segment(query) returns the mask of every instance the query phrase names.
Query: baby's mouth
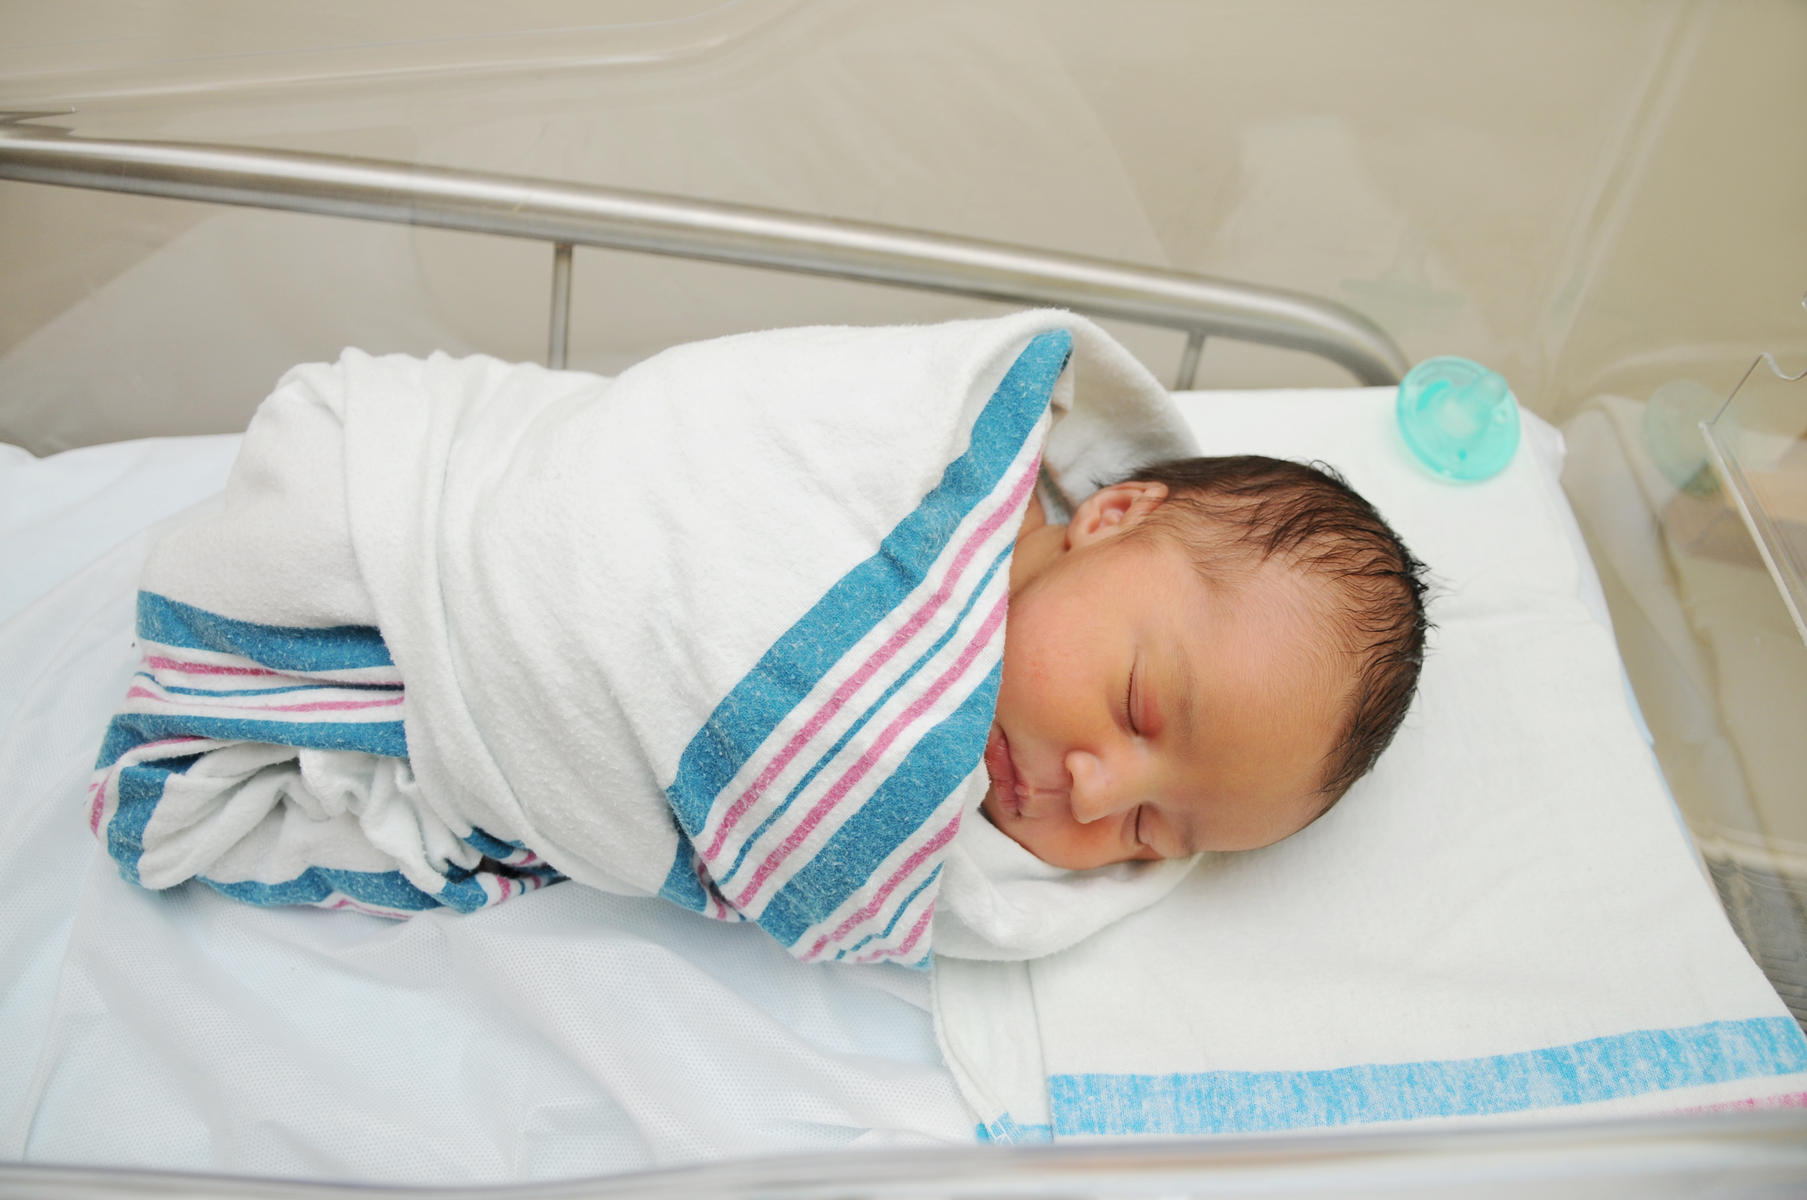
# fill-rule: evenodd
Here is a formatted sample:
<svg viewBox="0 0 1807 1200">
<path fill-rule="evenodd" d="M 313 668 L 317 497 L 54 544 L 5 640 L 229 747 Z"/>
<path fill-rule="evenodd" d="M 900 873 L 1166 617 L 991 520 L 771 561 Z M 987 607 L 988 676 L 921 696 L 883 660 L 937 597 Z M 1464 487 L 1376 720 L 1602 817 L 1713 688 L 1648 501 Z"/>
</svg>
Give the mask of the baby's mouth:
<svg viewBox="0 0 1807 1200">
<path fill-rule="evenodd" d="M 1009 748 L 1009 743 L 1000 726 L 994 724 L 984 752 L 984 763 L 991 782 L 996 807 L 1001 813 L 1019 819 L 1022 814 L 1022 799 L 1019 788 L 1019 779 Z"/>
</svg>

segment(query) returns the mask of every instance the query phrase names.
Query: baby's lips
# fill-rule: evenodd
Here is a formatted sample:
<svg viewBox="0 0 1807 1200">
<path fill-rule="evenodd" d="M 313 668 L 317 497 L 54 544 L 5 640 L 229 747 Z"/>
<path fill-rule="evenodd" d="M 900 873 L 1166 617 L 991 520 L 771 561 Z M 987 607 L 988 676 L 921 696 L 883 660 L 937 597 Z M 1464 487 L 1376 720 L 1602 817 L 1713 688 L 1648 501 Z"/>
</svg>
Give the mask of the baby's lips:
<svg viewBox="0 0 1807 1200">
<path fill-rule="evenodd" d="M 1008 743 L 1000 727 L 993 724 L 984 753 L 984 762 L 997 803 L 1013 816 L 1020 815 L 1020 799 L 1016 772 L 1010 755 Z"/>
</svg>

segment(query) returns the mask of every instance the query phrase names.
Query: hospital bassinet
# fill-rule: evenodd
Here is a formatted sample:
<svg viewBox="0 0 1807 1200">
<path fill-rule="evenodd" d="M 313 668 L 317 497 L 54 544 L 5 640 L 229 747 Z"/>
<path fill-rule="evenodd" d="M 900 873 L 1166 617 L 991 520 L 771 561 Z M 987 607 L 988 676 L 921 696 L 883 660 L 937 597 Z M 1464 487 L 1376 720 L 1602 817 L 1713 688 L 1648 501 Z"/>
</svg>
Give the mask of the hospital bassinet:
<svg viewBox="0 0 1807 1200">
<path fill-rule="evenodd" d="M 1100 261 L 702 202 L 370 160 L 68 135 L 45 129 L 41 119 L 0 125 L 0 178 L 538 239 L 553 247 L 548 362 L 562 366 L 570 354 L 574 246 L 604 247 L 843 277 L 1013 303 L 1055 304 L 1102 316 L 1185 331 L 1176 388 L 1191 386 L 1207 338 L 1227 337 L 1310 351 L 1343 367 L 1365 385 L 1393 384 L 1407 363 L 1386 334 L 1346 309 L 1314 298 Z M 1797 1111 L 1752 1111 L 1621 1121 L 1542 1124 L 1516 1129 L 1318 1133 L 1307 1137 L 1213 1139 L 1009 1150 L 915 1149 L 729 1161 L 563 1184 L 534 1184 L 485 1190 L 490 1195 L 833 1194 L 911 1195 L 1032 1194 L 1433 1194 L 1437 1192 L 1595 1194 L 1601 1186 L 1653 1194 L 1691 1194 L 1715 1180 L 1748 1189 L 1798 1186 L 1807 1176 L 1807 1123 Z M 1778 989 L 1802 1017 L 1799 964 L 1807 947 L 1793 865 L 1786 857 L 1697 822 L 1697 836 L 1729 910 Z M 303 1195 L 327 1190 L 317 1184 L 16 1163 L 0 1167 L 0 1189 L 23 1194 L 143 1194 L 172 1188 L 193 1193 Z M 791 1013 L 846 1049 L 869 1045 L 905 1064 L 922 1052 L 901 1035 L 886 1041 L 885 1021 L 905 1019 L 878 988 L 866 994 L 866 1014 Z M 212 487 L 232 448 L 215 440 L 178 447 L 146 469 L 166 479 L 188 473 L 194 495 Z M 1619 434 L 1637 418 L 1605 405 L 1569 434 L 1636 449 Z M 1587 498 L 1611 507 L 1617 499 L 1582 487 L 1577 505 L 1595 547 L 1625 548 Z M 896 1075 L 897 1087 L 933 1090 L 919 1061 Z M 47 1122 L 94 1098 L 52 1095 Z M 847 1003 L 848 995 L 827 992 L 794 1000 L 791 1007 Z M 1608 595 L 1623 586 L 1620 555 L 1607 554 Z M 150 505 L 173 510 L 190 498 L 178 485 Z M 705 937 L 697 953 L 734 956 L 736 949 Z M 496 950 L 492 966 L 505 971 L 514 960 Z M 582 1113 L 561 1136 L 582 1137 Z M 107 534 L 98 529 L 90 553 L 106 548 Z M 482 955 L 480 942 L 457 947 L 457 953 Z M 106 469 L 130 474 L 132 463 L 122 460 Z M 98 1102 L 96 1120 L 118 1120 Z M 138 526 L 115 514 L 113 529 Z"/>
</svg>

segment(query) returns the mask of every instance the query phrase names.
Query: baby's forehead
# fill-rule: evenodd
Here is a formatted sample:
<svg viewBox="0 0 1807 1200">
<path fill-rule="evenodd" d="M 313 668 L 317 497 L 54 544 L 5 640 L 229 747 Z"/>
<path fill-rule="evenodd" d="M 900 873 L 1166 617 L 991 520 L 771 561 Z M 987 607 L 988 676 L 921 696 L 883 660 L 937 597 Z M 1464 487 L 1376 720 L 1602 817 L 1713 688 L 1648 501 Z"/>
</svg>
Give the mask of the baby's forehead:
<svg viewBox="0 0 1807 1200">
<path fill-rule="evenodd" d="M 1199 583 L 1211 591 L 1233 597 L 1254 591 L 1276 590 L 1295 593 L 1301 600 L 1314 597 L 1327 605 L 1330 597 L 1314 595 L 1328 590 L 1326 584 L 1300 555 L 1285 551 L 1273 551 L 1245 527 L 1224 518 L 1199 514 L 1148 522 L 1137 532 L 1151 544 L 1176 551 L 1187 559 Z"/>
<path fill-rule="evenodd" d="M 1205 613 L 1231 622 L 1271 652 L 1275 671 L 1302 668 L 1318 679 L 1322 690 L 1341 705 L 1354 670 L 1350 659 L 1358 616 L 1345 588 L 1296 554 L 1264 552 L 1263 547 L 1233 536 L 1203 545 L 1172 530 L 1149 530 L 1150 535 L 1183 553 L 1202 596 L 1206 598 Z M 1187 639 L 1206 640 L 1202 628 Z"/>
</svg>

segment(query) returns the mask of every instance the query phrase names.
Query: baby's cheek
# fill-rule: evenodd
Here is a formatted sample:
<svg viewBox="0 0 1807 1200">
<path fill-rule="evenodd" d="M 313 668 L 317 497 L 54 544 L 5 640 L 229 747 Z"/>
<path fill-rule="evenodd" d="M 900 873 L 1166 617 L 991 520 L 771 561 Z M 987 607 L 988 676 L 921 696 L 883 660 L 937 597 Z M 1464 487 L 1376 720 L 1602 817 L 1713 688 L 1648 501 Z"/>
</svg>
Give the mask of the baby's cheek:
<svg viewBox="0 0 1807 1200">
<path fill-rule="evenodd" d="M 1007 643 L 1005 655 L 1002 681 L 1033 692 L 1044 699 L 1058 699 L 1059 695 L 1048 695 L 1045 690 L 1059 687 L 1067 674 L 1063 667 L 1064 656 L 1058 650 L 1048 647 L 1039 639 L 1033 641 L 1023 639 L 1030 644 L 1022 645 L 1015 654 Z"/>
<path fill-rule="evenodd" d="M 1071 870 L 1087 870 L 1124 861 L 1131 857 L 1107 821 L 1088 824 L 1064 822 L 1057 826 L 1046 822 L 1043 828 L 1032 831 L 1036 845 L 1018 841 L 1044 862 Z"/>
</svg>

